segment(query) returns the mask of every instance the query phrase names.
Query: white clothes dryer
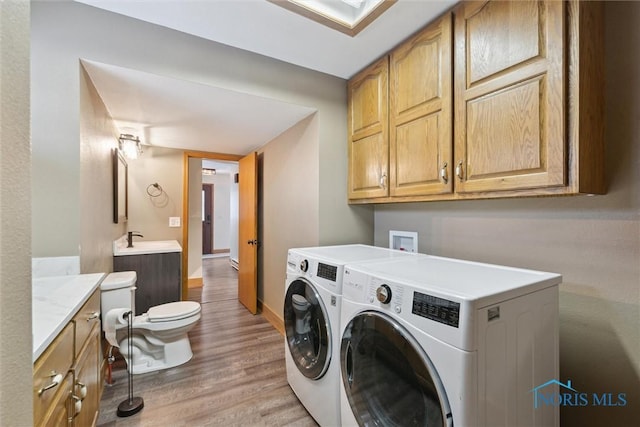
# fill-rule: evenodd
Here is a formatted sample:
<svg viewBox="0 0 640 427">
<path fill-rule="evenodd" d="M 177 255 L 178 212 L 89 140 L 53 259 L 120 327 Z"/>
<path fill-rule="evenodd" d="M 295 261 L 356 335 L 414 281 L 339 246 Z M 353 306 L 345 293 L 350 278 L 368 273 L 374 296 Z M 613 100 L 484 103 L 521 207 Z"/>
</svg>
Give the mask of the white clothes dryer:
<svg viewBox="0 0 640 427">
<path fill-rule="evenodd" d="M 382 262 L 353 264 L 345 266 L 341 318 L 341 422 L 343 426 L 476 426 L 559 425 L 558 410 L 551 406 L 534 408 L 532 388 L 558 377 L 558 287 L 561 275 L 430 256 L 421 256 Z"/>
<path fill-rule="evenodd" d="M 285 354 L 287 378 L 292 389 L 310 414 L 321 426 L 332 427 L 340 425 L 340 402 L 339 397 L 340 375 L 338 360 L 340 339 L 339 330 L 343 272 L 345 263 L 376 259 L 383 260 L 416 256 L 411 253 L 359 244 L 290 249 L 288 253 L 284 306 L 285 344 Z"/>
</svg>

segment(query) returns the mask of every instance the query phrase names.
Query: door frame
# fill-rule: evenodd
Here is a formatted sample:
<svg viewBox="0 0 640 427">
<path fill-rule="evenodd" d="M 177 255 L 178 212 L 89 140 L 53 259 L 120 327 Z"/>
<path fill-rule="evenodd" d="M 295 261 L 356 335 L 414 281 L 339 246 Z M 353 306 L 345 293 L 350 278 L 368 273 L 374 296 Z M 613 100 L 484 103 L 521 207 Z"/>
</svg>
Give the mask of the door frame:
<svg viewBox="0 0 640 427">
<path fill-rule="evenodd" d="M 245 156 L 212 152 L 208 152 L 185 150 L 183 153 L 183 186 L 182 209 L 182 272 L 181 299 L 186 300 L 188 296 L 188 275 L 189 221 L 189 158 L 195 158 L 213 160 L 234 161 L 238 161 Z"/>
</svg>

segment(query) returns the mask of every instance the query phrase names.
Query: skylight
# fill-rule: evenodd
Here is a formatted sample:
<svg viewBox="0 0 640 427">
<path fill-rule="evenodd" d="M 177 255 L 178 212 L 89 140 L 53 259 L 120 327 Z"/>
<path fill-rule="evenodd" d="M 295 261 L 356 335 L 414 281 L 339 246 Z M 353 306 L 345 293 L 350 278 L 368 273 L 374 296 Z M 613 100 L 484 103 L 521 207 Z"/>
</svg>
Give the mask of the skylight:
<svg viewBox="0 0 640 427">
<path fill-rule="evenodd" d="M 354 36 L 394 4 L 398 0 L 267 0 L 284 8 L 351 36 Z"/>
</svg>

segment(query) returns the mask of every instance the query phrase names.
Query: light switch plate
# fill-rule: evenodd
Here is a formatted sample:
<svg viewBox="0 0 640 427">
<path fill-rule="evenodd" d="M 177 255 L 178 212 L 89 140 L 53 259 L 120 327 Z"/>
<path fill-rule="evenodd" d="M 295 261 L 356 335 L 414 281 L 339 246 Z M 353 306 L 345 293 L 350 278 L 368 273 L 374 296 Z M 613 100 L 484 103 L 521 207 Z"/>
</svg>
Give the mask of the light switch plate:
<svg viewBox="0 0 640 427">
<path fill-rule="evenodd" d="M 179 217 L 169 217 L 169 227 L 180 227 L 181 225 L 181 218 Z"/>
</svg>

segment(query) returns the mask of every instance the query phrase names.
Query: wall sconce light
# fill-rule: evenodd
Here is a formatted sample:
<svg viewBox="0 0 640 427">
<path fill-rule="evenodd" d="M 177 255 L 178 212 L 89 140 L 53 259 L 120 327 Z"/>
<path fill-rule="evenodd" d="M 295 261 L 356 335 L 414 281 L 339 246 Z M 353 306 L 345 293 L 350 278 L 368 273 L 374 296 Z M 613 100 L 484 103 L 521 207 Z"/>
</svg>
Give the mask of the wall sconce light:
<svg viewBox="0 0 640 427">
<path fill-rule="evenodd" d="M 216 169 L 204 168 L 202 168 L 202 175 L 216 175 Z"/>
<path fill-rule="evenodd" d="M 120 134 L 119 139 L 119 149 L 126 157 L 131 159 L 135 159 L 142 154 L 142 146 L 138 137 L 130 134 Z"/>
</svg>

